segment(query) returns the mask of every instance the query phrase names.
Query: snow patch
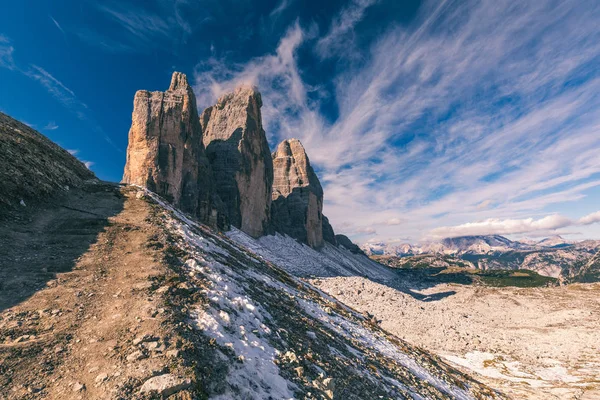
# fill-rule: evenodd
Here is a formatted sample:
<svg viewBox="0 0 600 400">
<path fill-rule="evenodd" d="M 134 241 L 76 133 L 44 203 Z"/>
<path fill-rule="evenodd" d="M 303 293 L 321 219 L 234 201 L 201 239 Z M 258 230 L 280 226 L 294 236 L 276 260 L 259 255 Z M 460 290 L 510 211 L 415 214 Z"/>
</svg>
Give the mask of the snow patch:
<svg viewBox="0 0 600 400">
<path fill-rule="evenodd" d="M 324 247 L 318 251 L 288 236 L 284 236 L 279 234 L 266 236 L 255 239 L 237 229 L 233 228 L 226 235 L 239 244 L 249 249 L 262 258 L 284 269 L 295 276 L 304 277 L 365 276 L 378 281 L 395 279 L 395 274 L 390 269 L 369 259 L 365 256 L 352 253 L 346 249 L 326 243 Z"/>
<path fill-rule="evenodd" d="M 468 353 L 463 356 L 451 355 L 445 355 L 444 357 L 455 364 L 473 371 L 487 377 L 515 382 L 521 382 L 526 383 L 534 387 L 548 387 L 550 382 L 555 381 L 566 383 L 578 382 L 580 379 L 569 374 L 567 369 L 561 366 L 559 362 L 555 366 L 539 369 L 531 372 L 521 371 L 522 365 L 517 361 L 505 361 L 509 357 L 485 352 L 474 351 Z"/>
</svg>

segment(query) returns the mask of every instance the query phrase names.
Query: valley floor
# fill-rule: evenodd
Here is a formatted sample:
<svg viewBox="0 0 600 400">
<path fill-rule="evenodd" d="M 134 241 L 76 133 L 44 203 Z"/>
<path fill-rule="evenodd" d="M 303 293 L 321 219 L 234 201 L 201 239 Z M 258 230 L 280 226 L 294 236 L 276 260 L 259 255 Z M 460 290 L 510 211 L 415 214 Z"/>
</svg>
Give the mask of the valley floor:
<svg viewBox="0 0 600 400">
<path fill-rule="evenodd" d="M 547 288 L 498 288 L 452 284 L 439 284 L 424 290 L 396 289 L 359 277 L 316 278 L 310 282 L 350 306 L 364 313 L 372 313 L 384 329 L 411 343 L 437 354 L 484 382 L 516 399 L 600 399 L 600 284 L 576 285 Z"/>
</svg>

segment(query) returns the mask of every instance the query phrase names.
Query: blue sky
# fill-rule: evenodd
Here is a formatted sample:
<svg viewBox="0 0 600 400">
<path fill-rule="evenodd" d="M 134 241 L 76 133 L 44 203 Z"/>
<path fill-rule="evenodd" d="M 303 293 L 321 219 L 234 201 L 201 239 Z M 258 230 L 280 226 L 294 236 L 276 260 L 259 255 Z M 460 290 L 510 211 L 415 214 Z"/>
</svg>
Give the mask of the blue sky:
<svg viewBox="0 0 600 400">
<path fill-rule="evenodd" d="M 312 1 L 288 0 L 258 1 L 65 1 L 35 1 L 6 3 L 0 16 L 0 110 L 33 126 L 86 162 L 100 178 L 118 182 L 122 174 L 134 92 L 139 89 L 165 90 L 174 69 L 186 73 L 193 83 L 200 110 L 214 102 L 218 96 L 241 83 L 256 83 L 263 94 L 263 121 L 272 148 L 283 138 L 296 137 L 303 142 L 325 188 L 325 210 L 337 231 L 348 233 L 356 241 L 417 241 L 457 235 L 498 233 L 517 238 L 562 234 L 572 239 L 600 238 L 600 92 L 600 3 L 594 0 L 536 1 L 410 1 L 388 0 Z"/>
</svg>

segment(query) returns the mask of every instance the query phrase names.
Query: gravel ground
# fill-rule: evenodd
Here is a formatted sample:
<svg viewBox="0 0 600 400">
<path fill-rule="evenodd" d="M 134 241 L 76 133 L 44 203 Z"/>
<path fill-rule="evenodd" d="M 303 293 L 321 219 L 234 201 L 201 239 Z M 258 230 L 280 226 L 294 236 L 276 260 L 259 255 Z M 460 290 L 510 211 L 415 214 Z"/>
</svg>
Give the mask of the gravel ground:
<svg viewBox="0 0 600 400">
<path fill-rule="evenodd" d="M 574 285 L 550 288 L 497 288 L 450 284 L 440 284 L 424 290 L 415 291 L 400 285 L 396 289 L 358 277 L 337 277 L 310 281 L 321 289 L 361 312 L 373 314 L 381 322 L 381 326 L 395 335 L 441 356 L 493 387 L 499 389 L 515 399 L 600 399 L 600 284 Z"/>
</svg>

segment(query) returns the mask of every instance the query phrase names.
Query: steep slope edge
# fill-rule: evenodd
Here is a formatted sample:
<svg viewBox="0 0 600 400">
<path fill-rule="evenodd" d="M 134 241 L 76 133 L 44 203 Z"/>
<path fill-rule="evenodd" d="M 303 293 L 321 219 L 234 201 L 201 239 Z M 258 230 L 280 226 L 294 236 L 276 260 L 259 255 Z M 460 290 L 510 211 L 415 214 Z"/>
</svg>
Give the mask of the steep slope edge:
<svg viewBox="0 0 600 400">
<path fill-rule="evenodd" d="M 43 135 L 24 124 L 0 112 L 0 211 L 19 207 L 33 201 L 42 200 L 57 193 L 68 191 L 70 187 L 77 187 L 82 185 L 83 181 L 94 178 L 94 174 L 81 162 L 72 155 L 49 140 Z"/>
</svg>

